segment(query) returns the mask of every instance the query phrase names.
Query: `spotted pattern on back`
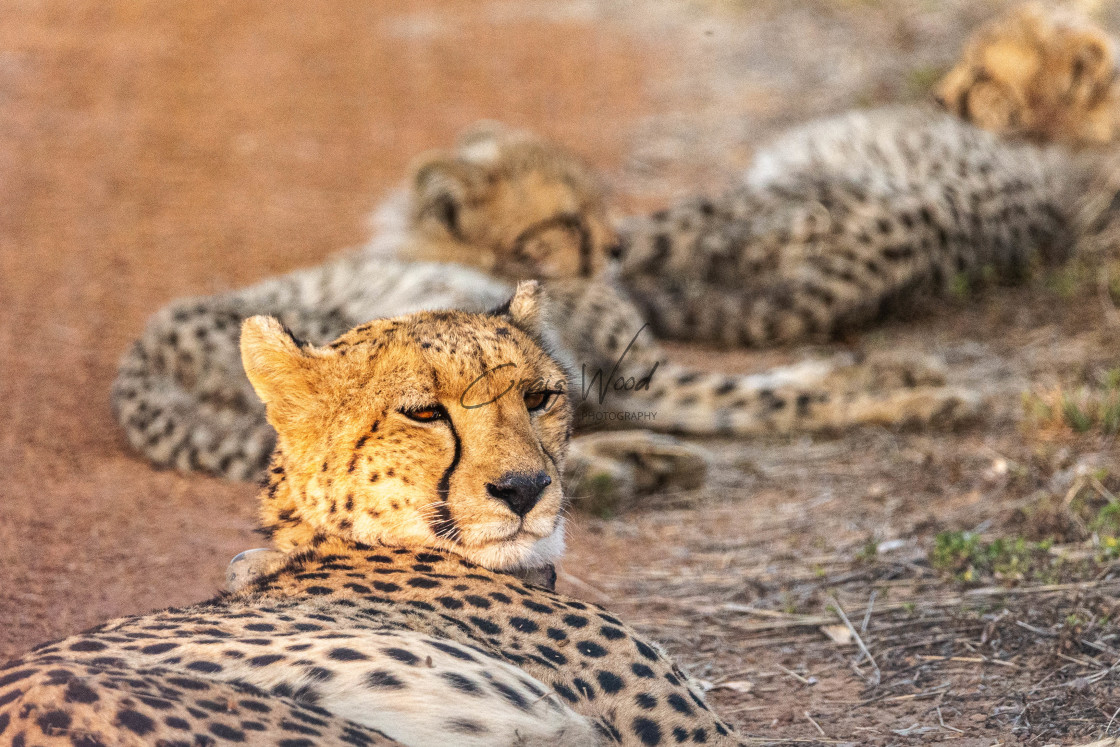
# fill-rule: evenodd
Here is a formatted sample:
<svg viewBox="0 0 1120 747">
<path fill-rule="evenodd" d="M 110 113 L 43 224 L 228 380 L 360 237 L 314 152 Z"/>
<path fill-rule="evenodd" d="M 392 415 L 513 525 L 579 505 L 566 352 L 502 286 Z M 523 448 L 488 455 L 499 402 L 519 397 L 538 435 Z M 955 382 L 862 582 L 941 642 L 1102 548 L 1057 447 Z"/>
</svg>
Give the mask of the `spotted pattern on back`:
<svg viewBox="0 0 1120 747">
<path fill-rule="evenodd" d="M 1036 259 L 1061 260 L 1073 245 L 1070 227 L 1077 176 L 1066 161 L 1033 146 L 1011 144 L 945 114 L 916 107 L 853 113 L 817 122 L 788 133 L 758 153 L 743 186 L 712 199 L 691 199 L 648 218 L 635 218 L 625 223 L 621 280 L 659 336 L 737 346 L 757 346 L 830 336 L 877 319 L 916 291 L 947 292 L 992 278 L 1021 278 Z"/>
<path fill-rule="evenodd" d="M 402 744 L 371 728 L 337 717 L 314 704 L 274 695 L 242 682 L 215 681 L 161 667 L 138 669 L 120 666 L 118 662 L 79 662 L 48 654 L 14 662 L 0 670 L 0 738 L 5 744 L 77 747 L 147 747 L 151 745 L 252 744 L 267 747 L 311 747 L 315 745 L 388 746 Z M 85 639 L 84 648 L 96 648 L 94 639 Z"/>
</svg>

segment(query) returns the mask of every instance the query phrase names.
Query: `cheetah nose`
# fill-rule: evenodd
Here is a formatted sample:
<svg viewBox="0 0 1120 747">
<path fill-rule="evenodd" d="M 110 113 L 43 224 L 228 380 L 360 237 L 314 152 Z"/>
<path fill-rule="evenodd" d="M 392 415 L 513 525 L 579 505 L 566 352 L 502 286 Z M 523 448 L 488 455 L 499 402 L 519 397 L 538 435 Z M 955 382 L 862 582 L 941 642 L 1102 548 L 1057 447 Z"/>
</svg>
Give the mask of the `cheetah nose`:
<svg viewBox="0 0 1120 747">
<path fill-rule="evenodd" d="M 506 504 L 517 516 L 524 517 L 537 504 L 544 490 L 551 484 L 552 478 L 542 471 L 534 474 L 516 473 L 508 473 L 495 483 L 488 483 L 486 487 L 491 496 Z"/>
</svg>

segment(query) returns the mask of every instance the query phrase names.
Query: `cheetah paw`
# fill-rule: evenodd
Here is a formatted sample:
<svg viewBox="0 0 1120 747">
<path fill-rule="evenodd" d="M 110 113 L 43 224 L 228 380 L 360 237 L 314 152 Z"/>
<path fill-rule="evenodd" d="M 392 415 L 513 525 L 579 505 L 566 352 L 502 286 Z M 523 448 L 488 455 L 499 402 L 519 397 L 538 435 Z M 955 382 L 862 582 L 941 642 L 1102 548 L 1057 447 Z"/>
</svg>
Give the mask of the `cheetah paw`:
<svg viewBox="0 0 1120 747">
<path fill-rule="evenodd" d="M 704 449 L 671 436 L 643 430 L 597 432 L 579 437 L 572 441 L 565 472 L 566 489 L 580 504 L 592 511 L 609 511 L 647 495 L 659 493 L 693 490 L 704 485 L 711 457 Z"/>
<path fill-rule="evenodd" d="M 930 386 L 918 386 L 913 388 L 899 389 L 886 395 L 870 394 L 858 397 L 849 403 L 847 410 L 849 423 L 870 424 L 889 426 L 918 427 L 932 426 L 943 429 L 952 429 L 977 421 L 984 412 L 985 402 L 977 392 L 954 387 Z"/>
<path fill-rule="evenodd" d="M 872 392 L 904 388 L 936 387 L 945 385 L 947 369 L 943 361 L 938 357 L 911 350 L 886 350 L 870 352 L 859 361 L 841 369 L 841 374 L 848 378 L 850 391 L 861 390 Z"/>
</svg>

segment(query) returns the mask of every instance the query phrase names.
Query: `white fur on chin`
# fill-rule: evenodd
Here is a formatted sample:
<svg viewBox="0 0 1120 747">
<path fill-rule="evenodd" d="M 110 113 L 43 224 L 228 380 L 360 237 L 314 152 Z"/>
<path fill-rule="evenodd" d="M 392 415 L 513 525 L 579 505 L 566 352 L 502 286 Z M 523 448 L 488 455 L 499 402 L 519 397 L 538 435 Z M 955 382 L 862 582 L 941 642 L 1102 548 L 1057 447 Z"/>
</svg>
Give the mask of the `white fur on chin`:
<svg viewBox="0 0 1120 747">
<path fill-rule="evenodd" d="M 454 552 L 490 570 L 501 571 L 525 570 L 543 567 L 554 563 L 563 555 L 565 548 L 565 531 L 564 518 L 559 518 L 553 532 L 544 538 L 536 539 L 525 537 L 497 543 L 478 548 L 468 548 L 456 543 L 445 541 L 439 543 L 440 548 Z"/>
<path fill-rule="evenodd" d="M 448 551 L 461 556 L 487 569 L 498 571 L 514 571 L 540 568 L 554 563 L 563 555 L 565 548 L 565 519 L 557 517 L 552 532 L 543 538 L 533 538 L 523 532 L 512 539 L 495 542 L 478 547 L 469 547 L 455 541 L 433 537 L 429 527 L 418 517 L 408 525 L 396 529 L 391 537 L 383 535 L 377 522 L 360 516 L 349 536 L 359 542 L 397 547 L 429 548 Z"/>
</svg>

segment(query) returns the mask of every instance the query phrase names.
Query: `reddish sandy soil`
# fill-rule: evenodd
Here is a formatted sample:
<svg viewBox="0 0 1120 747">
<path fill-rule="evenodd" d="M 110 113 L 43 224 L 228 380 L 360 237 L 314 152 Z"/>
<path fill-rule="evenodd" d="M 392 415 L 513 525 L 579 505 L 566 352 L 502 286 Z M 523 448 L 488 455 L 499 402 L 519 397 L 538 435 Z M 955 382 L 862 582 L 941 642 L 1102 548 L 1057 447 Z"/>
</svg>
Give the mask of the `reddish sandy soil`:
<svg viewBox="0 0 1120 747">
<path fill-rule="evenodd" d="M 531 128 L 575 147 L 614 184 L 619 208 L 632 210 L 723 183 L 762 137 L 797 119 L 852 106 L 916 97 L 956 52 L 969 27 L 1002 3 L 757 3 L 572 3 L 429 0 L 404 4 L 275 0 L 229 4 L 28 0 L 0 7 L 0 629 L 0 659 L 109 617 L 201 600 L 218 590 L 227 559 L 254 545 L 254 487 L 154 470 L 127 449 L 108 408 L 108 393 L 118 358 L 152 312 L 178 296 L 220 291 L 311 262 L 363 239 L 365 216 L 419 152 L 448 144 L 459 129 L 483 117 Z M 1071 743 L 1120 729 L 1109 717 L 1118 704 L 1115 569 L 1104 566 L 1046 581 L 1054 588 L 970 597 L 926 562 L 933 535 L 943 529 L 1016 530 L 1016 511 L 1048 491 L 1066 493 L 1063 469 L 1114 464 L 1120 451 L 1109 436 L 1034 432 L 1019 422 L 1021 390 L 1087 382 L 1118 363 L 1119 333 L 1103 321 L 1096 295 L 1059 294 L 1041 280 L 1023 289 L 994 289 L 975 301 L 925 305 L 926 315 L 847 342 L 850 347 L 915 349 L 944 355 L 955 383 L 977 387 L 993 399 L 989 417 L 956 435 L 863 430 L 842 439 L 710 444 L 718 463 L 709 488 L 691 496 L 667 496 L 609 519 L 577 515 L 562 583 L 568 592 L 611 604 L 714 685 L 713 702 L 757 739 L 893 744 L 954 739 L 960 744 Z M 834 592 L 859 628 L 872 589 L 880 600 L 863 631 L 879 672 L 818 630 Z M 710 356 L 712 366 L 744 370 L 795 357 L 787 353 Z M 898 543 L 872 560 L 859 552 L 871 538 Z"/>
<path fill-rule="evenodd" d="M 606 165 L 622 148 L 619 124 L 652 105 L 642 93 L 642 58 L 628 39 L 600 36 L 581 23 L 517 20 L 510 35 L 472 18 L 473 3 L 414 4 L 410 15 L 436 14 L 456 29 L 455 36 L 413 37 L 406 20 L 361 3 L 246 3 L 230 6 L 137 3 L 120 10 L 68 1 L 9 5 L 0 14 L 0 305 L 0 471 L 0 654 L 13 654 L 33 641 L 77 630 L 107 616 L 200 599 L 216 590 L 226 559 L 253 542 L 253 488 L 152 470 L 126 450 L 107 405 L 117 358 L 153 311 L 177 296 L 213 292 L 315 261 L 363 238 L 365 216 L 381 193 L 402 178 L 410 160 L 427 148 L 447 145 L 459 129 L 481 118 L 499 118 L 578 143 L 580 132 L 596 132 L 586 143 L 587 156 Z"/>
</svg>

